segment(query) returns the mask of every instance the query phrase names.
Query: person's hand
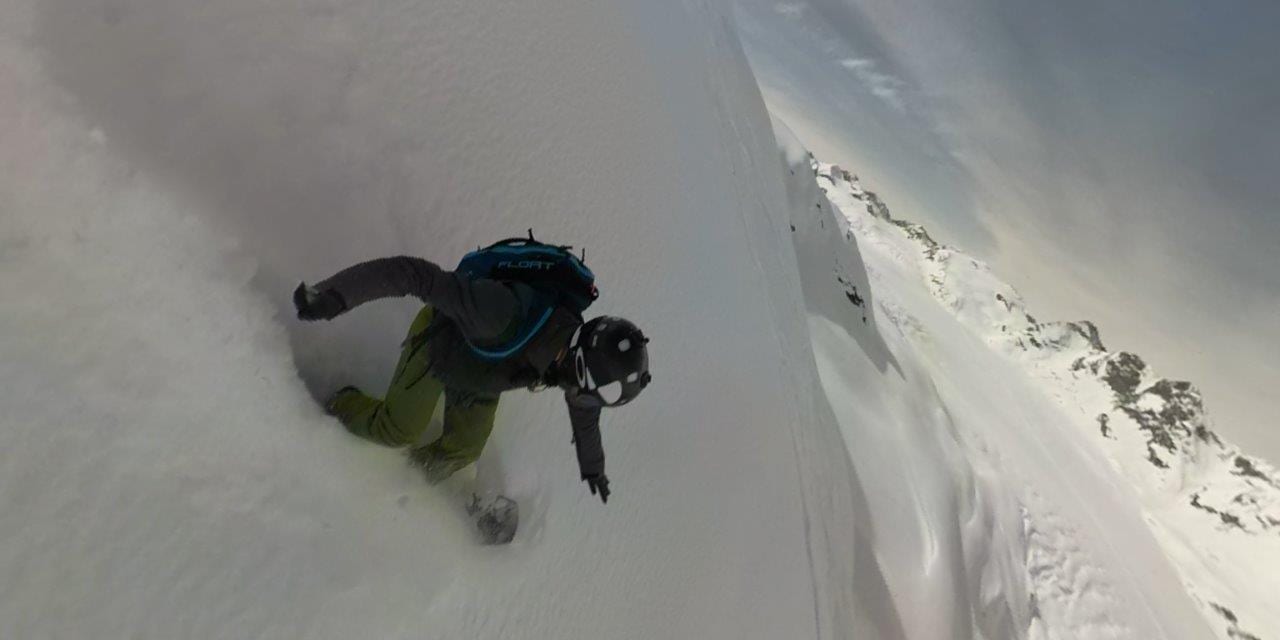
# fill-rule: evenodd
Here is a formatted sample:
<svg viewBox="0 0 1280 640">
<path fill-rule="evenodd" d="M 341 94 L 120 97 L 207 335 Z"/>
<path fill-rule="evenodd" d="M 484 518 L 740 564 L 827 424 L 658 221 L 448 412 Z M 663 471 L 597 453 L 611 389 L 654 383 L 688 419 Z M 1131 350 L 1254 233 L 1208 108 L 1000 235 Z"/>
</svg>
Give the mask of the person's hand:
<svg viewBox="0 0 1280 640">
<path fill-rule="evenodd" d="M 346 311 L 346 305 L 343 299 L 336 291 L 330 290 L 320 291 L 308 286 L 304 283 L 300 283 L 293 295 L 293 302 L 296 309 L 298 318 L 305 321 L 329 320 Z"/>
<path fill-rule="evenodd" d="M 587 482 L 590 490 L 593 495 L 599 495 L 603 503 L 607 503 L 608 498 L 610 494 L 609 481 L 606 475 L 602 474 L 597 475 L 583 476 L 583 480 Z"/>
</svg>

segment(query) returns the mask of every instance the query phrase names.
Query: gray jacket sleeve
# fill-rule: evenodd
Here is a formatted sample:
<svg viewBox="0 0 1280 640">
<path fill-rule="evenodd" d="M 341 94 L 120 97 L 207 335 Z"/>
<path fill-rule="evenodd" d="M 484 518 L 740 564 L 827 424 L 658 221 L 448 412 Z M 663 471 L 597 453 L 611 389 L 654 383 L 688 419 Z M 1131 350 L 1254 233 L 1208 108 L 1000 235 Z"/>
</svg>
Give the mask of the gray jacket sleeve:
<svg viewBox="0 0 1280 640">
<path fill-rule="evenodd" d="M 583 478 L 604 474 L 605 460 L 599 424 L 601 408 L 597 406 L 586 406 L 576 403 L 572 392 L 566 392 L 566 401 L 574 434 L 573 439 L 575 445 L 580 471 Z"/>
<path fill-rule="evenodd" d="M 390 297 L 414 296 L 455 321 L 464 335 L 473 340 L 484 341 L 500 338 L 521 316 L 522 302 L 513 290 L 501 282 L 487 279 L 472 279 L 444 270 L 432 262 L 416 257 L 401 256 L 372 260 L 352 266 L 315 285 L 316 290 L 332 290 L 340 296 L 348 310 L 370 301 Z"/>
</svg>

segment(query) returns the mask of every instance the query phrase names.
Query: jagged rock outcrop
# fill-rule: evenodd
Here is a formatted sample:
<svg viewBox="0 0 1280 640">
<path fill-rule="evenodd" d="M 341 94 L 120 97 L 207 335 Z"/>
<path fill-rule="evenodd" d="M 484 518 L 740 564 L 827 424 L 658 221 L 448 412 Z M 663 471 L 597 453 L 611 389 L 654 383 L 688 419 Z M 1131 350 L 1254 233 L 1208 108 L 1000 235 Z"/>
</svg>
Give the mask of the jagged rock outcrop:
<svg viewBox="0 0 1280 640">
<path fill-rule="evenodd" d="M 1109 423 L 1116 411 L 1128 417 L 1146 436 L 1147 461 L 1161 469 L 1171 469 L 1171 458 L 1178 458 L 1181 464 L 1194 464 L 1198 455 L 1199 443 L 1223 446 L 1217 435 L 1207 426 L 1201 393 L 1188 382 L 1160 378 L 1148 383 L 1144 382 L 1149 374 L 1147 364 L 1138 356 L 1128 352 L 1108 353 L 1097 347 L 1098 356 L 1077 358 L 1071 365 L 1072 372 L 1086 372 L 1096 377 L 1110 389 L 1114 398 L 1113 410 L 1102 414 Z M 1101 347 L 1098 339 L 1094 344 Z"/>
<path fill-rule="evenodd" d="M 887 221 L 892 220 L 891 215 L 887 206 L 878 196 L 875 192 L 864 190 L 867 211 L 873 216 Z"/>
</svg>

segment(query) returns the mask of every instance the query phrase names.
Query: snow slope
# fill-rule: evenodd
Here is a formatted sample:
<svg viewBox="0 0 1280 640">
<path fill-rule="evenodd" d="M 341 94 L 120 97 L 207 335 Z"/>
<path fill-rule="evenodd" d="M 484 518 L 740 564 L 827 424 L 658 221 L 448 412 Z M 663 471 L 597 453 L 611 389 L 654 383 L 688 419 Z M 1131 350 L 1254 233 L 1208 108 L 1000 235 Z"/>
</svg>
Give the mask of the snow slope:
<svg viewBox="0 0 1280 640">
<path fill-rule="evenodd" d="M 1111 355 L 1086 350 L 1067 328 L 1011 323 L 991 303 L 960 305 L 998 285 L 982 277 L 947 275 L 965 260 L 923 241 L 923 231 L 889 222 L 887 210 L 833 167 L 817 168 L 783 123 L 771 122 L 723 6 L 707 1 L 510 3 L 493 0 L 370 3 L 159 0 L 0 0 L 0 574 L 0 637 L 271 638 L 1205 638 L 1210 634 L 1195 606 L 1231 608 L 1241 629 L 1265 628 L 1266 614 L 1203 554 L 1203 528 L 1224 536 L 1269 534 L 1268 468 L 1199 436 L 1194 421 L 1167 426 L 1174 448 L 1155 436 L 1170 406 L 1194 407 L 1187 388 L 1159 386 L 1144 370 L 1108 416 L 1118 435 L 1113 449 L 1098 448 L 1096 414 L 1072 412 L 1106 396 Z M 532 228 L 542 237 L 584 246 L 604 293 L 596 309 L 634 318 L 651 337 L 654 383 L 640 400 L 604 418 L 613 499 L 602 506 L 578 480 L 562 401 L 553 394 L 508 394 L 475 481 L 520 499 L 523 528 L 509 547 L 478 547 L 450 489 L 428 488 L 397 452 L 355 440 L 319 411 L 313 398 L 341 384 L 384 385 L 415 304 L 402 301 L 373 304 L 333 323 L 306 326 L 291 319 L 289 289 L 366 257 L 412 252 L 449 264 L 475 245 Z M 1077 368 L 1065 349 L 1026 356 L 998 319 L 1026 342 L 1052 335 L 1085 358 Z M 1196 497 L 1196 507 L 1156 509 L 1158 496 Z M 1154 472 L 1131 458 L 1153 452 L 1171 467 Z M 1049 385 L 1067 363 L 1077 386 Z"/>
<path fill-rule="evenodd" d="M 918 356 L 932 373 L 949 414 L 963 433 L 984 443 L 970 452 L 973 459 L 988 458 L 1020 491 L 1026 518 L 1026 564 L 1037 615 L 1033 637 L 1119 637 L 1256 638 L 1278 633 L 1269 595 L 1275 592 L 1280 546 L 1275 527 L 1280 521 L 1280 478 L 1270 466 L 1222 441 L 1213 431 L 1194 386 L 1155 377 L 1136 354 L 1108 352 L 1092 323 L 1041 323 L 1028 313 L 1018 294 L 978 260 L 934 241 L 923 227 L 893 217 L 884 203 L 844 169 L 814 162 L 814 174 L 836 210 L 835 218 L 852 251 L 862 248 L 877 303 L 868 320 L 883 317 L 901 333 L 890 351 Z M 839 271 L 822 279 L 828 294 L 849 288 Z M 822 330 L 814 327 L 815 345 L 822 363 Z"/>
<path fill-rule="evenodd" d="M 854 527 L 854 478 L 814 370 L 787 221 L 787 202 L 767 114 L 728 21 L 714 2 L 577 2 L 532 5 L 491 1 L 342 3 L 330 1 L 3 0 L 0 11 L 0 376 L 0 574 L 0 636 L 8 638 L 542 638 L 841 637 L 894 624 L 881 580 L 857 581 Z M 552 394 L 508 396 L 477 474 L 522 500 L 523 528 L 513 545 L 497 549 L 474 546 L 448 492 L 426 487 L 396 452 L 356 441 L 320 413 L 310 397 L 345 381 L 375 387 L 385 381 L 414 306 L 385 302 L 325 326 L 302 326 L 287 312 L 289 288 L 363 258 L 408 252 L 450 263 L 472 246 L 532 228 L 544 237 L 586 247 L 604 293 L 597 310 L 632 317 L 651 335 L 654 382 L 644 399 L 604 419 L 614 497 L 603 506 L 578 481 L 562 401 Z"/>
<path fill-rule="evenodd" d="M 1220 638 L 1274 637 L 1280 633 L 1280 619 L 1270 604 L 1280 582 L 1280 475 L 1267 463 L 1222 440 L 1214 431 L 1198 390 L 1188 382 L 1160 378 L 1134 353 L 1108 351 L 1093 323 L 1041 323 L 1028 313 L 1015 290 L 995 278 L 984 265 L 947 246 L 924 251 L 935 297 L 954 310 L 959 319 L 1012 360 L 1069 414 L 1083 439 L 1100 449 L 1119 477 L 1132 484 L 1141 499 L 1143 517 L 1179 571 L 1184 585 Z"/>
<path fill-rule="evenodd" d="M 993 467 L 975 453 L 984 446 L 959 432 L 921 359 L 895 336 L 891 326 L 875 310 L 889 294 L 868 280 L 869 264 L 865 264 L 846 223 L 818 187 L 809 156 L 784 123 L 775 119 L 773 128 L 784 152 L 792 215 L 790 227 L 800 269 L 815 356 L 823 386 L 835 412 L 865 496 L 866 526 L 862 538 L 870 542 L 892 596 L 883 606 L 900 612 L 901 629 L 877 637 L 940 638 L 968 637 L 1015 638 L 1025 633 L 1032 613 L 1025 584 L 1022 518 L 1017 501 Z"/>
</svg>

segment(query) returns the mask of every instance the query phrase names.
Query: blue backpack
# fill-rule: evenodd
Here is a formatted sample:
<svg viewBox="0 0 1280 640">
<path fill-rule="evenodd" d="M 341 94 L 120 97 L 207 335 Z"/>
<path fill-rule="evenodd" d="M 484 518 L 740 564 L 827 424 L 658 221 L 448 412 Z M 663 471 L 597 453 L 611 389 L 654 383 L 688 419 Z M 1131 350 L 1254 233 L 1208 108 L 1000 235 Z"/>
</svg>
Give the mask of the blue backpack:
<svg viewBox="0 0 1280 640">
<path fill-rule="evenodd" d="M 579 315 L 598 297 L 594 275 L 585 265 L 582 259 L 571 253 L 572 247 L 550 245 L 534 240 L 531 229 L 528 238 L 510 238 L 466 254 L 459 263 L 455 271 L 475 279 L 490 279 L 509 282 L 519 282 L 531 286 L 535 294 L 521 326 L 515 337 L 503 345 L 481 348 L 468 340 L 468 344 L 475 353 L 485 359 L 502 360 L 519 352 L 546 324 L 557 307 L 565 307 Z"/>
</svg>

